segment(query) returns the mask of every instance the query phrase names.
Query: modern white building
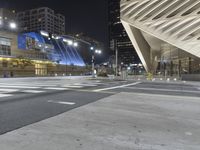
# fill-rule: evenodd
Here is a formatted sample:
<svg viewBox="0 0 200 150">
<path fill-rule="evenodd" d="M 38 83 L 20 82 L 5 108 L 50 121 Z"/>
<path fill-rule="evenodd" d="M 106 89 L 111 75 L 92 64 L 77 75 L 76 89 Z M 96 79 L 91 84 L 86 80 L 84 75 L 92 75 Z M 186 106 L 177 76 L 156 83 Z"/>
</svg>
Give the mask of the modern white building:
<svg viewBox="0 0 200 150">
<path fill-rule="evenodd" d="M 200 0 L 121 0 L 121 20 L 143 64 L 145 68 L 148 72 L 160 73 L 169 75 L 192 74 L 196 74 L 200 73 Z"/>
<path fill-rule="evenodd" d="M 56 34 L 63 35 L 65 34 L 65 16 L 64 16 L 60 14 L 56 14 L 53 10 L 47 7 L 41 7 L 39 8 L 33 9 L 20 12 L 17 13 L 17 18 L 21 29 L 26 32 L 34 31 L 38 31 L 42 30 L 47 31 L 47 32 Z"/>
</svg>

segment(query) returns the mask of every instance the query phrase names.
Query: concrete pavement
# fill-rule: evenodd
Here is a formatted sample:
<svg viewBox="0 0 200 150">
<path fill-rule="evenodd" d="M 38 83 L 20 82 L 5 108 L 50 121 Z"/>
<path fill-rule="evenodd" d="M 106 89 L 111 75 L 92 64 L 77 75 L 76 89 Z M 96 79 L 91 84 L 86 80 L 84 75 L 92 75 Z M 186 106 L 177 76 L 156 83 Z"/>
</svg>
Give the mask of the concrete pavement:
<svg viewBox="0 0 200 150">
<path fill-rule="evenodd" d="M 164 95 L 141 94 L 135 93 L 126 93 L 122 92 L 112 96 L 102 99 L 98 101 L 72 110 L 63 114 L 22 128 L 0 136 L 0 149 L 3 150 L 79 150 L 200 150 L 200 132 L 199 128 L 200 122 L 199 118 L 200 110 L 200 102 L 198 97 L 188 97 Z"/>
</svg>

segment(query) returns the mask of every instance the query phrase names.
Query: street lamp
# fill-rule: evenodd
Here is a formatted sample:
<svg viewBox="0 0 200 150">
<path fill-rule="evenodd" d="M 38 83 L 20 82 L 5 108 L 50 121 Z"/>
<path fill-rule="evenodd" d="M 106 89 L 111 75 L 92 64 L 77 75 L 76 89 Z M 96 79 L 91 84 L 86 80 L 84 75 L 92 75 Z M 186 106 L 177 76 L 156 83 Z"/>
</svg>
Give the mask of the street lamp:
<svg viewBox="0 0 200 150">
<path fill-rule="evenodd" d="M 67 44 L 71 46 L 72 44 L 73 46 L 73 41 L 71 40 L 66 41 L 69 43 Z"/>
<path fill-rule="evenodd" d="M 95 78 L 95 54 L 101 54 L 102 52 L 102 51 L 97 49 L 95 50 L 94 51 L 94 47 L 90 47 L 90 49 L 92 52 L 92 77 Z"/>
<path fill-rule="evenodd" d="M 15 22 L 11 22 L 10 21 L 9 26 L 11 29 L 16 29 L 17 28 L 17 24 Z"/>
<path fill-rule="evenodd" d="M 73 45 L 74 47 L 78 47 L 78 43 L 76 42 L 74 42 Z"/>
<path fill-rule="evenodd" d="M 49 33 L 45 31 L 40 31 L 40 33 L 42 36 L 49 37 Z"/>
<path fill-rule="evenodd" d="M 97 49 L 96 51 L 95 49 L 95 53 L 100 54 L 102 53 L 102 51 Z"/>
</svg>

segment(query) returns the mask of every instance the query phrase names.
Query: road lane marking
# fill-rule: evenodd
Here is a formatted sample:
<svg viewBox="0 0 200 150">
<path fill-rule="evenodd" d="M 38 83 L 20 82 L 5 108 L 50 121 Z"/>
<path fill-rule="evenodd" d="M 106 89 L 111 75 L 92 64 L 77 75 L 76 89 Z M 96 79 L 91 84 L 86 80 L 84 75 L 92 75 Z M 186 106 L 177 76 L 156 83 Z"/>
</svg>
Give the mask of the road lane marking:
<svg viewBox="0 0 200 150">
<path fill-rule="evenodd" d="M 78 86 L 74 85 L 65 85 L 61 87 L 72 88 L 83 88 L 83 86 L 80 86 L 76 85 Z"/>
<path fill-rule="evenodd" d="M 45 84 L 37 83 L 31 83 L 31 86 L 40 87 L 53 87 L 60 86 L 60 84 L 51 84 L 43 83 Z M 24 84 L 26 83 L 23 84 L 13 83 L 14 84 L 10 83 L 6 84 L 2 83 L 0 83 L 0 87 L 3 86 L 21 86 L 26 87 L 24 86 L 30 87 L 30 84 L 28 83 Z"/>
<path fill-rule="evenodd" d="M 12 92 L 16 92 L 20 90 L 18 89 L 0 89 L 0 92 L 6 93 L 5 92 L 7 93 Z"/>
<path fill-rule="evenodd" d="M 12 85 L 0 85 L 0 88 L 13 88 L 26 89 L 36 89 L 41 87 L 26 86 L 22 86 Z"/>
<path fill-rule="evenodd" d="M 95 91 L 82 89 L 77 89 L 72 91 L 83 92 L 96 93 Z M 119 92 L 115 92 L 111 91 L 113 92 L 109 91 L 100 91 L 97 93 L 107 94 L 115 94 Z"/>
<path fill-rule="evenodd" d="M 81 83 L 76 83 L 72 85 L 79 86 L 83 86 L 90 87 L 94 87 L 98 85 L 93 84 Z"/>
<path fill-rule="evenodd" d="M 77 104 L 73 102 L 69 102 L 59 101 L 54 101 L 50 100 L 46 102 L 51 103 L 59 104 L 68 105 L 74 105 Z"/>
<path fill-rule="evenodd" d="M 46 91 L 33 90 L 24 90 L 20 92 L 27 93 L 34 93 L 32 94 L 42 93 Z"/>
<path fill-rule="evenodd" d="M 0 94 L 0 97 L 7 97 L 14 96 L 12 94 Z"/>
<path fill-rule="evenodd" d="M 51 90 L 68 90 L 68 88 L 58 88 L 54 87 L 56 88 L 52 87 L 46 87 L 48 88 L 44 88 L 42 89 Z"/>
<path fill-rule="evenodd" d="M 98 92 L 103 91 L 115 89 L 122 88 L 135 85 L 142 83 L 140 82 L 134 82 L 136 83 L 127 84 L 119 86 L 117 86 L 106 88 L 93 90 L 94 92 Z"/>
</svg>

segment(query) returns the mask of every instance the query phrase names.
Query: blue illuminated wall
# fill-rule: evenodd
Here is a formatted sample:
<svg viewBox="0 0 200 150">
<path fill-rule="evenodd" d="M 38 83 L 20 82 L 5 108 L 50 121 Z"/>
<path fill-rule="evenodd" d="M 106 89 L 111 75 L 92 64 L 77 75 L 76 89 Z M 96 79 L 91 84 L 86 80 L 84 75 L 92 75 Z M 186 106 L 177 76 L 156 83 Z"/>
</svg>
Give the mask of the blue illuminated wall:
<svg viewBox="0 0 200 150">
<path fill-rule="evenodd" d="M 18 36 L 18 48 L 21 49 L 26 50 L 26 35 L 21 34 L 19 35 Z"/>
<path fill-rule="evenodd" d="M 18 37 L 18 48 L 21 49 L 26 50 L 27 48 L 27 38 L 32 43 L 37 45 L 34 47 L 38 47 L 38 45 L 51 45 L 52 49 L 50 51 L 48 48 L 48 50 L 44 48 L 45 46 L 42 48 L 40 49 L 45 52 L 45 50 L 47 51 L 48 59 L 50 59 L 52 61 L 59 62 L 60 64 L 80 66 L 85 66 L 85 64 L 82 57 L 79 53 L 76 47 L 70 46 L 65 42 L 63 42 L 63 38 L 61 37 L 58 39 L 48 39 L 48 37 L 45 37 L 39 34 L 40 33 L 31 32 L 29 33 L 20 34 Z M 31 41 L 31 39 L 34 39 L 35 42 Z"/>
</svg>

